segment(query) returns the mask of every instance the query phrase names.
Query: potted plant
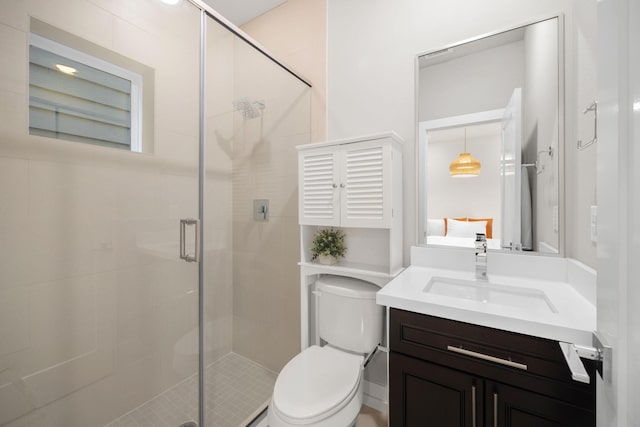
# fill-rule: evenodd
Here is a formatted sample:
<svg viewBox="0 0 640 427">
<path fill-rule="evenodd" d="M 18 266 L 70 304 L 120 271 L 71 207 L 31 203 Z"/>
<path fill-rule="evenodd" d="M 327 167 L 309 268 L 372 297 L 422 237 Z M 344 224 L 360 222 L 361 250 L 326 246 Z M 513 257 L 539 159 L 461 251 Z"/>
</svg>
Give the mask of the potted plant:
<svg viewBox="0 0 640 427">
<path fill-rule="evenodd" d="M 344 244 L 345 234 L 339 229 L 330 228 L 328 229 L 320 229 L 315 233 L 311 248 L 312 260 L 318 259 L 319 263 L 326 265 L 331 265 L 336 263 L 339 259 L 343 257 L 346 252 L 346 248 Z"/>
</svg>

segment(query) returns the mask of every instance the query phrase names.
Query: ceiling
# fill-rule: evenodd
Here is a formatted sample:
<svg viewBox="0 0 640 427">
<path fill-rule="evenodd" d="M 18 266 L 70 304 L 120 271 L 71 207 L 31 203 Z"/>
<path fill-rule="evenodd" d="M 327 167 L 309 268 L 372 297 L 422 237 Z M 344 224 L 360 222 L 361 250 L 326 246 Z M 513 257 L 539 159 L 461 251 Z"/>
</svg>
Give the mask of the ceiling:
<svg viewBox="0 0 640 427">
<path fill-rule="evenodd" d="M 227 19 L 237 26 L 241 26 L 258 16 L 286 2 L 288 0 L 202 0 Z"/>
</svg>

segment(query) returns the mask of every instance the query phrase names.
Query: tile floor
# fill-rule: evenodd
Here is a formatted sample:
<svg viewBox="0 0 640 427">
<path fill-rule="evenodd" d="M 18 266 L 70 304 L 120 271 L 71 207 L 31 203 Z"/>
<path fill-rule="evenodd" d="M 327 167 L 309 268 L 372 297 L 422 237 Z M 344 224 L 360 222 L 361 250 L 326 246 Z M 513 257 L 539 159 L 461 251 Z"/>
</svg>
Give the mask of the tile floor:
<svg viewBox="0 0 640 427">
<path fill-rule="evenodd" d="M 206 420 L 209 427 L 238 427 L 270 398 L 277 375 L 252 361 L 234 353 L 229 353 L 205 369 Z M 135 409 L 113 421 L 106 427 L 178 427 L 184 422 L 197 420 L 197 376 L 192 376 Z"/>
<path fill-rule="evenodd" d="M 240 427 L 244 422 L 267 402 L 271 395 L 277 375 L 263 367 L 240 355 L 229 353 L 205 369 L 206 420 L 209 427 Z M 178 427 L 185 422 L 197 420 L 197 377 L 192 376 L 128 413 L 109 423 L 106 427 Z M 388 423 L 387 415 L 363 405 L 358 421 L 358 427 L 386 427 Z"/>
</svg>

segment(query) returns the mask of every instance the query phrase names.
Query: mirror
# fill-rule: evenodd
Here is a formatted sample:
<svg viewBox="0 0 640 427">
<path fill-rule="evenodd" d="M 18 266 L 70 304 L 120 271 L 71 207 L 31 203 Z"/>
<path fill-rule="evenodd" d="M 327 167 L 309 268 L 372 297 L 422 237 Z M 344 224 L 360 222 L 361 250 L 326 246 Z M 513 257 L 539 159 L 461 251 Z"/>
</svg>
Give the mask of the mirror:
<svg viewBox="0 0 640 427">
<path fill-rule="evenodd" d="M 564 120 L 563 105 L 561 18 L 555 17 L 525 26 L 445 47 L 417 57 L 418 147 L 418 192 L 419 244 L 444 246 L 473 247 L 476 233 L 483 232 L 487 235 L 488 249 L 561 254 L 563 242 L 560 220 L 564 207 L 561 199 Z M 479 171 L 473 164 L 479 161 Z"/>
</svg>

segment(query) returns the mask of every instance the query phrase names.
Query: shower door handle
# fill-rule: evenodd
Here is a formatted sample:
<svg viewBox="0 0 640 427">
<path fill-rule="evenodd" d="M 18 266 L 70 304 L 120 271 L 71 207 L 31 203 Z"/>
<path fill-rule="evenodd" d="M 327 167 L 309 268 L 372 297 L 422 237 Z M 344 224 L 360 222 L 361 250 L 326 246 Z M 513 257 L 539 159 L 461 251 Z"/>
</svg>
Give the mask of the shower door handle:
<svg viewBox="0 0 640 427">
<path fill-rule="evenodd" d="M 200 262 L 200 221 L 197 219 L 188 218 L 186 219 L 180 219 L 180 258 L 188 262 Z M 193 255 L 187 253 L 186 246 L 186 228 L 191 225 L 195 225 L 194 229 L 195 233 L 195 242 Z"/>
</svg>

